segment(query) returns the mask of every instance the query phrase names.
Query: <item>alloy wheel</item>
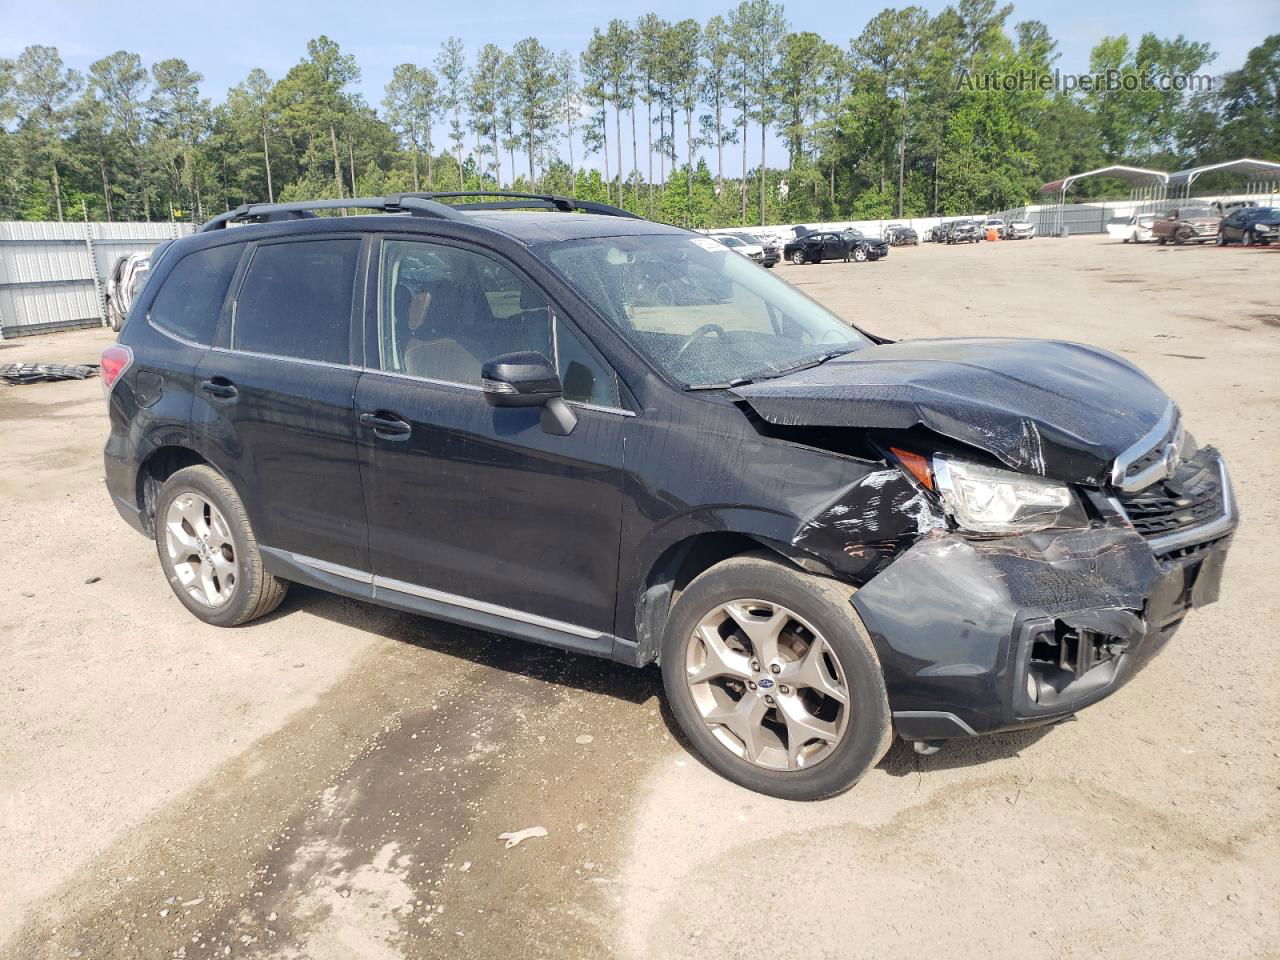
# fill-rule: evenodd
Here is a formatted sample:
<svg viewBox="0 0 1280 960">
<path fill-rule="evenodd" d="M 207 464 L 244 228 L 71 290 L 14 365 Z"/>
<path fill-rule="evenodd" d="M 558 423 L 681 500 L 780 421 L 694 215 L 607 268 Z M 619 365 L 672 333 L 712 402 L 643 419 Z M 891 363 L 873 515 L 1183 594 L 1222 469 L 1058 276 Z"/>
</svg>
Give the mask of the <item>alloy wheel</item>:
<svg viewBox="0 0 1280 960">
<path fill-rule="evenodd" d="M 686 647 L 686 680 L 694 705 L 714 737 L 730 752 L 758 766 L 775 770 L 808 770 L 831 755 L 845 735 L 851 697 L 842 667 L 833 647 L 812 626 L 782 604 L 744 598 L 722 604 L 703 616 Z"/>
<path fill-rule="evenodd" d="M 177 496 L 167 508 L 164 528 L 165 546 L 175 574 L 182 586 L 193 599 L 206 606 L 217 607 L 229 601 L 235 592 L 237 580 L 237 567 L 234 542 L 228 525 L 217 507 L 202 495 L 188 491 Z"/>
</svg>

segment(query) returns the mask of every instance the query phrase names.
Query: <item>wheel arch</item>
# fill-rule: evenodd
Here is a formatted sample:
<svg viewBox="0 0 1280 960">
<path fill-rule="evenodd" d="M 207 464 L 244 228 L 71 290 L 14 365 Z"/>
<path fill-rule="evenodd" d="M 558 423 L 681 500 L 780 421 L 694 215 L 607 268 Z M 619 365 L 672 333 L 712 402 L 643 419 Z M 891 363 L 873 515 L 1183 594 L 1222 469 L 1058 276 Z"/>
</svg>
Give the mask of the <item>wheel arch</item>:
<svg viewBox="0 0 1280 960">
<path fill-rule="evenodd" d="M 222 471 L 190 446 L 174 443 L 168 443 L 155 447 L 139 465 L 135 482 L 135 493 L 140 510 L 140 516 L 148 536 L 154 536 L 154 524 L 156 500 L 161 487 L 168 478 L 178 471 L 187 467 L 201 465 L 210 467 L 226 479 Z"/>
<path fill-rule="evenodd" d="M 811 572 L 828 573 L 819 562 L 788 544 L 759 534 L 721 530 L 694 533 L 667 546 L 652 563 L 634 598 L 634 625 L 637 642 L 636 665 L 644 665 L 657 659 L 671 608 L 683 589 L 694 579 L 710 568 L 733 557 L 751 553 L 765 553 L 790 566 Z"/>
</svg>

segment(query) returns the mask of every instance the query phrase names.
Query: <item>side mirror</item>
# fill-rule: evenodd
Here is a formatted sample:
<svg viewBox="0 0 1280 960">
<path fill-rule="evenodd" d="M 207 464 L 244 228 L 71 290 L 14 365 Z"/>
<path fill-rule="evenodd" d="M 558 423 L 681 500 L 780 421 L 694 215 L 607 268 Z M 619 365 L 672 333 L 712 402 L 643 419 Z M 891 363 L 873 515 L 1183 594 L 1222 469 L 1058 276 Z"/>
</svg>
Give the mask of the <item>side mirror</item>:
<svg viewBox="0 0 1280 960">
<path fill-rule="evenodd" d="M 563 400 L 561 382 L 550 360 L 539 352 L 517 352 L 499 356 L 484 363 L 481 372 L 481 385 L 488 403 L 496 407 L 541 407 L 540 423 L 546 433 L 558 436 L 568 436 L 577 425 L 577 417 Z"/>
<path fill-rule="evenodd" d="M 562 387 L 558 376 L 550 361 L 543 354 L 534 352 L 519 352 L 502 355 L 484 363 L 481 372 L 482 388 L 489 403 L 494 406 L 540 406 L 562 394 Z"/>
</svg>

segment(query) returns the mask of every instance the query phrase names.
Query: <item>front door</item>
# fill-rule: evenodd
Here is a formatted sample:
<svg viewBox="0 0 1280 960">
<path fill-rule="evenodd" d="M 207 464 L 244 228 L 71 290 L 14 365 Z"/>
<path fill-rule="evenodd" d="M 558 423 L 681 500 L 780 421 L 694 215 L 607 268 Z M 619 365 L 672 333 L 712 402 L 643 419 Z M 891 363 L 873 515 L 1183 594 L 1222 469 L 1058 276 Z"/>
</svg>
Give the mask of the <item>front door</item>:
<svg viewBox="0 0 1280 960">
<path fill-rule="evenodd" d="M 602 633 L 612 633 L 621 519 L 622 437 L 629 412 L 621 407 L 615 375 L 570 326 L 556 320 L 545 299 L 505 263 L 462 246 L 387 237 L 382 243 L 376 317 L 377 341 L 356 392 L 361 465 L 370 529 L 371 564 L 377 587 L 523 619 L 534 617 Z M 544 433 L 537 408 L 494 408 L 486 400 L 479 381 L 482 362 L 502 354 L 531 349 L 557 362 L 566 395 L 580 422 L 568 437 Z"/>
</svg>

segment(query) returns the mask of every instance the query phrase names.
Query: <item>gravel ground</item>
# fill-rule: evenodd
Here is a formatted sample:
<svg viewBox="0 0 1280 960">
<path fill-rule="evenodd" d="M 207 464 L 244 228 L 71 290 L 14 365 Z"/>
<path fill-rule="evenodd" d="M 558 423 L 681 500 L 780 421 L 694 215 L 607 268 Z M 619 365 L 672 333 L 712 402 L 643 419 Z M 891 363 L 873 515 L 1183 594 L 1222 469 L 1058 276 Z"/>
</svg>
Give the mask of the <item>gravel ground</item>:
<svg viewBox="0 0 1280 960">
<path fill-rule="evenodd" d="M 853 792 L 820 804 L 792 805 L 739 790 L 706 771 L 675 739 L 656 676 L 296 588 L 276 615 L 246 628 L 224 632 L 194 621 L 171 595 L 149 544 L 115 516 L 100 479 L 105 416 L 97 381 L 0 388 L 0 544 L 0 812 L 0 957 L 219 957 L 338 958 L 465 957 L 1018 957 L 1275 957 L 1280 935 L 1280 696 L 1274 647 L 1280 596 L 1265 542 L 1280 534 L 1275 496 L 1280 435 L 1280 250 L 1140 247 L 1076 238 L 897 250 L 884 262 L 777 268 L 847 318 L 893 338 L 969 334 L 1055 337 L 1097 343 L 1137 361 L 1172 392 L 1200 441 L 1219 444 L 1230 460 L 1244 514 L 1219 603 L 1193 614 L 1164 654 L 1121 692 L 1058 728 L 962 742 L 924 759 L 900 744 Z M 108 338 L 99 330 L 0 342 L 0 360 L 92 361 Z M 507 850 L 498 834 L 536 825 L 548 831 Z"/>
</svg>

